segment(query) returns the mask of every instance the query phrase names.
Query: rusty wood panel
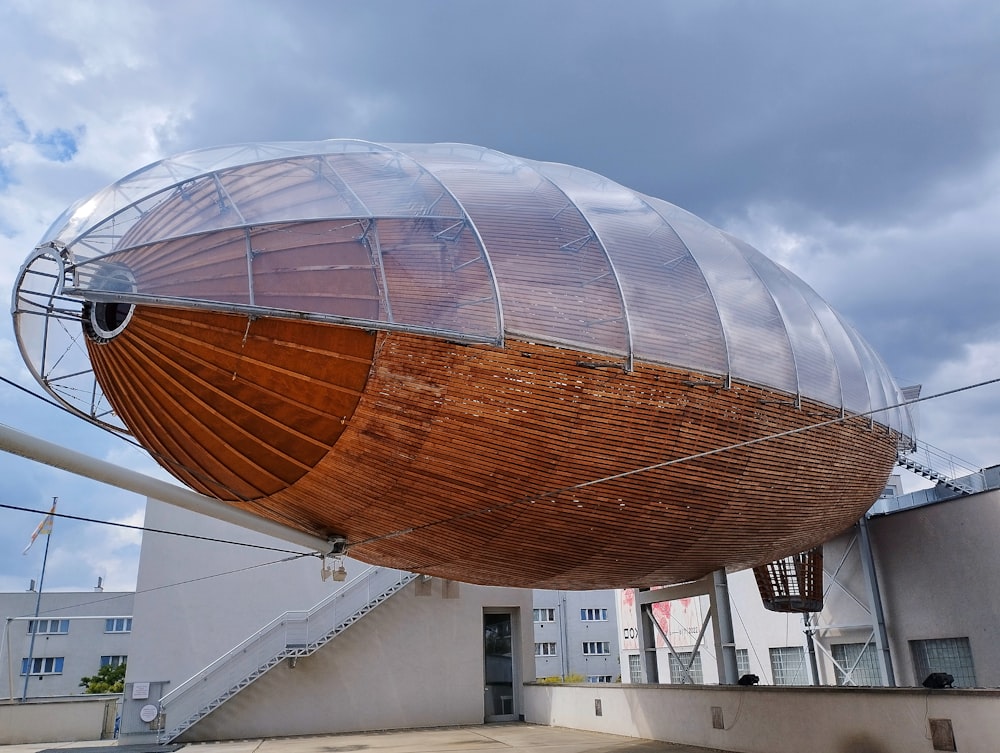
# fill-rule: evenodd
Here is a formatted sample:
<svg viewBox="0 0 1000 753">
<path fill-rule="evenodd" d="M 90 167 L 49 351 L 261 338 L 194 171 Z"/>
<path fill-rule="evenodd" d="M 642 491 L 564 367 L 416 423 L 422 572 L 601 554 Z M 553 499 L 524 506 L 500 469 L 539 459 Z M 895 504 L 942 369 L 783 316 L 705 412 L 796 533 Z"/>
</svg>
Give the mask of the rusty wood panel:
<svg viewBox="0 0 1000 753">
<path fill-rule="evenodd" d="M 112 404 L 143 444 L 162 457 L 161 462 L 174 474 L 200 491 L 231 500 L 263 497 L 289 485 L 314 466 L 337 440 L 352 415 L 368 375 L 375 337 L 365 332 L 292 321 L 264 320 L 248 322 L 245 318 L 199 312 L 139 308 L 125 333 L 106 344 L 89 344 L 93 362 Z"/>
<path fill-rule="evenodd" d="M 253 323 L 243 346 L 246 319 L 200 313 L 142 311 L 124 334 L 107 345 L 92 346 L 108 395 L 147 445 L 171 458 L 167 464 L 196 488 L 209 490 L 204 473 L 246 498 L 234 504 L 316 533 L 346 534 L 357 558 L 475 583 L 562 588 L 587 588 L 668 583 L 695 578 L 719 567 L 748 567 L 810 548 L 851 525 L 878 496 L 895 459 L 896 436 L 863 418 L 680 462 L 670 462 L 795 428 L 835 415 L 829 407 L 809 403 L 797 410 L 786 395 L 754 386 L 690 386 L 707 376 L 645 364 L 626 374 L 619 367 L 591 368 L 593 354 L 510 340 L 506 349 L 461 345 L 400 333 L 375 335 L 324 325 L 266 320 Z M 313 437 L 318 452 L 307 459 L 282 448 L 274 437 L 283 433 Z M 236 436 L 205 415 L 214 413 L 242 429 Z M 185 318 L 198 337 L 170 335 Z M 153 359 L 156 347 L 163 350 L 156 370 L 136 367 Z M 316 417 L 330 414 L 330 433 Z M 289 459 L 300 461 L 289 478 Z"/>
<path fill-rule="evenodd" d="M 749 566 L 805 549 L 851 525 L 879 494 L 895 456 L 895 437 L 861 419 L 563 493 L 552 492 L 600 477 L 728 445 L 815 422 L 807 413 L 772 401 L 789 396 L 741 385 L 729 390 L 689 387 L 683 383 L 703 376 L 645 365 L 632 374 L 579 367 L 584 354 L 518 342 L 504 351 L 451 345 L 395 334 L 382 339 L 380 356 L 357 413 L 336 449 L 313 472 L 275 498 L 286 501 L 303 521 L 317 520 L 357 542 L 389 536 L 354 547 L 353 556 L 473 582 L 579 588 L 683 581 L 727 564 Z"/>
</svg>

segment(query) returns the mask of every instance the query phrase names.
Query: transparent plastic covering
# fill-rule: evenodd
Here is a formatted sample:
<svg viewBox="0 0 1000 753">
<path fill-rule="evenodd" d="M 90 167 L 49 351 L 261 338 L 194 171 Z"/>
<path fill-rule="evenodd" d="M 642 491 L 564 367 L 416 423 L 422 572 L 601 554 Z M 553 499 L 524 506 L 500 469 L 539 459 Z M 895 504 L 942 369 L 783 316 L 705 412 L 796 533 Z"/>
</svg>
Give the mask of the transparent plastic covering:
<svg viewBox="0 0 1000 753">
<path fill-rule="evenodd" d="M 62 259 L 65 288 L 54 285 L 60 302 L 75 299 L 187 307 L 311 319 L 502 345 L 506 338 L 521 338 L 621 358 L 625 369 L 637 362 L 662 364 L 772 388 L 852 413 L 873 413 L 873 420 L 912 436 L 911 421 L 899 391 L 877 353 L 805 283 L 755 249 L 669 203 L 636 193 L 599 175 L 570 166 L 526 160 L 476 146 L 452 144 L 380 144 L 351 140 L 226 146 L 182 154 L 147 166 L 70 208 L 50 229 L 22 272 L 14 306 L 22 352 L 45 382 L 41 319 L 47 283 L 28 291 L 41 259 Z"/>
</svg>

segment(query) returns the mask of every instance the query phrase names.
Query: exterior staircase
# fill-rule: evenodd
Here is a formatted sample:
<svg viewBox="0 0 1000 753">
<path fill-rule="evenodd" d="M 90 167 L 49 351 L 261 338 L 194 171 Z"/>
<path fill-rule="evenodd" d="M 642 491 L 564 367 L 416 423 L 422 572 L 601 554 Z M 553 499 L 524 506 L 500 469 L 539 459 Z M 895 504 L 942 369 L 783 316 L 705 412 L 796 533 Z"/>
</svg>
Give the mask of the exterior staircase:
<svg viewBox="0 0 1000 753">
<path fill-rule="evenodd" d="M 897 456 L 897 465 L 905 468 L 923 477 L 933 481 L 957 492 L 964 495 L 971 494 L 973 490 L 952 479 L 945 475 L 906 456 Z"/>
<path fill-rule="evenodd" d="M 923 445 L 922 450 L 923 456 L 927 458 L 921 462 L 901 451 L 897 453 L 897 465 L 906 469 L 962 495 L 974 494 L 975 489 L 952 476 L 947 475 L 935 469 L 931 463 L 934 458 L 938 462 L 953 466 L 958 462 L 955 458 L 945 455 L 928 445 Z"/>
<path fill-rule="evenodd" d="M 370 567 L 310 610 L 286 612 L 163 697 L 160 702 L 160 710 L 163 721 L 158 740 L 160 744 L 169 743 L 276 665 L 287 659 L 309 656 L 400 590 L 417 576 L 411 573 L 388 568 Z"/>
</svg>

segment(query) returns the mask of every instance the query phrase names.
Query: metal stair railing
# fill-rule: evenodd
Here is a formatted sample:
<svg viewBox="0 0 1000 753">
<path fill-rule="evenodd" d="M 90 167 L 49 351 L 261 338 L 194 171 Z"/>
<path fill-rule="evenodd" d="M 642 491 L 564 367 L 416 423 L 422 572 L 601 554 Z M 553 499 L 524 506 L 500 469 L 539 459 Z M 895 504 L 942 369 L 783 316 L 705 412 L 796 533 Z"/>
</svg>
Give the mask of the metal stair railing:
<svg viewBox="0 0 1000 753">
<path fill-rule="evenodd" d="M 957 457 L 925 443 L 919 442 L 913 449 L 919 453 L 919 460 L 902 451 L 897 453 L 897 464 L 925 478 L 963 495 L 973 494 L 976 489 L 966 481 L 979 472 Z M 950 470 L 947 474 L 937 469 L 946 467 Z"/>
<path fill-rule="evenodd" d="M 287 611 L 164 696 L 160 701 L 162 725 L 158 740 L 160 744 L 170 742 L 286 658 L 308 656 L 337 636 L 414 579 L 415 574 L 390 568 L 370 567 L 309 610 Z"/>
</svg>

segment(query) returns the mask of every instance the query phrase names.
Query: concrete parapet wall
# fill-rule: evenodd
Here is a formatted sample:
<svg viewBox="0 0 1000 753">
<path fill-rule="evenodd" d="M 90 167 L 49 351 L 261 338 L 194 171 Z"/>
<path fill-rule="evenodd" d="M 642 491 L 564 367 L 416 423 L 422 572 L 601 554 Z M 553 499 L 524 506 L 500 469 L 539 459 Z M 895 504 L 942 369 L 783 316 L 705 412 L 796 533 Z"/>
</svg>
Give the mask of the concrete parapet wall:
<svg viewBox="0 0 1000 753">
<path fill-rule="evenodd" d="M 97 695 L 83 698 L 79 697 L 20 703 L 15 702 L 0 704 L 0 745 L 31 743 L 90 741 L 110 738 L 113 734 L 118 696 Z"/>
<path fill-rule="evenodd" d="M 815 688 L 651 685 L 545 685 L 532 683 L 525 686 L 525 720 L 534 723 L 686 744 L 742 753 L 916 753 L 954 749 L 963 753 L 995 753 L 1000 735 L 1000 690 L 930 690 L 911 688 Z M 948 732 L 953 736 L 955 747 L 946 747 Z"/>
</svg>

